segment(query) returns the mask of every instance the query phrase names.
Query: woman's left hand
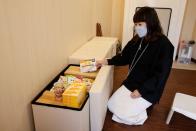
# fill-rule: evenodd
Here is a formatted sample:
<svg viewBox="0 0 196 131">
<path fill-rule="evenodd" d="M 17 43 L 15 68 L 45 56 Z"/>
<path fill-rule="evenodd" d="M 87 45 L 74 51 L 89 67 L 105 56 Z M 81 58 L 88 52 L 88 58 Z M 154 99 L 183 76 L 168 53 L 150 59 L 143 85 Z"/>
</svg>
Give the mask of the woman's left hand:
<svg viewBox="0 0 196 131">
<path fill-rule="evenodd" d="M 133 98 L 137 98 L 141 97 L 141 95 L 137 89 L 133 91 L 130 96 Z"/>
</svg>

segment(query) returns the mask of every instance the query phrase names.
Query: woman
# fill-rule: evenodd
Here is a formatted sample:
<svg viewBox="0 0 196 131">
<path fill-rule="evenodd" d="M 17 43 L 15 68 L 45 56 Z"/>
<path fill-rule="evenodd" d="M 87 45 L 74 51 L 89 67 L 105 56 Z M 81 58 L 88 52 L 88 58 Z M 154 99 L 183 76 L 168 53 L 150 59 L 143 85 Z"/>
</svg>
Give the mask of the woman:
<svg viewBox="0 0 196 131">
<path fill-rule="evenodd" d="M 141 7 L 135 14 L 133 18 L 135 35 L 127 44 L 123 50 L 122 53 L 117 55 L 110 59 L 103 60 L 97 61 L 97 66 L 99 67 L 105 64 L 112 65 L 120 66 L 125 65 L 129 65 L 129 69 L 127 77 L 123 82 L 121 87 L 115 92 L 109 100 L 108 105 L 109 110 L 113 113 L 112 119 L 117 122 L 132 125 L 141 125 L 146 121 L 147 117 L 146 109 L 159 101 L 164 89 L 165 84 L 170 72 L 173 60 L 173 54 L 174 48 L 173 46 L 166 36 L 162 33 L 162 29 L 155 9 L 148 7 Z"/>
</svg>

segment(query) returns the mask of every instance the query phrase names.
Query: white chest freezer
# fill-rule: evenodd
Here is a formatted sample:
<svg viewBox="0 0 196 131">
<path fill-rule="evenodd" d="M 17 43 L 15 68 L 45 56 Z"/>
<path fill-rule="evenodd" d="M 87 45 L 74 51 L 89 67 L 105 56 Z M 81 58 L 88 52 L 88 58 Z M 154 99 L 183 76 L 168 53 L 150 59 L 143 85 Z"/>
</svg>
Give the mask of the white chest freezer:
<svg viewBox="0 0 196 131">
<path fill-rule="evenodd" d="M 101 131 L 103 127 L 107 109 L 107 103 L 112 91 L 113 87 L 113 66 L 103 66 L 99 71 L 89 92 L 88 96 L 80 109 L 76 109 L 63 106 L 57 106 L 49 104 L 45 104 L 37 102 L 36 101 L 47 88 L 51 88 L 52 84 L 58 79 L 69 66 L 63 70 L 54 80 L 50 82 L 46 88 L 36 96 L 36 98 L 32 101 L 32 105 L 34 118 L 35 127 L 36 131 L 91 131 Z M 116 50 L 117 38 L 101 37 L 96 37 L 85 44 L 71 55 L 69 58 L 69 63 L 70 65 L 74 64 L 78 65 L 80 60 L 95 58 L 100 60 L 106 58 L 110 58 L 116 54 Z"/>
</svg>

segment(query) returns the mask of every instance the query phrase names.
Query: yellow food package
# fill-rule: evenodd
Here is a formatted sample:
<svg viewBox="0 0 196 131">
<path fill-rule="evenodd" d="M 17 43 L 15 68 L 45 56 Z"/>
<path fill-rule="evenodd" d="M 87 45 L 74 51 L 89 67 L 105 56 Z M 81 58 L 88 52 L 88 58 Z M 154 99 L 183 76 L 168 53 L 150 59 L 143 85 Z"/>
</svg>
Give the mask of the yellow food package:
<svg viewBox="0 0 196 131">
<path fill-rule="evenodd" d="M 71 66 L 63 73 L 66 75 L 80 76 L 84 77 L 91 78 L 95 79 L 98 73 L 99 69 L 97 71 L 93 72 L 88 72 L 84 73 L 80 72 L 80 67 L 78 66 Z"/>
<path fill-rule="evenodd" d="M 46 92 L 45 90 L 42 96 L 42 98 L 50 100 L 54 100 L 55 98 L 55 94 L 52 92 L 46 90 Z"/>
<path fill-rule="evenodd" d="M 66 106 L 76 108 L 80 108 L 80 107 L 84 101 L 86 97 L 87 93 L 86 85 L 83 83 L 73 83 L 64 91 L 63 96 L 63 104 Z"/>
<path fill-rule="evenodd" d="M 47 90 L 45 91 L 44 92 L 40 98 L 39 99 L 38 98 L 36 102 L 47 104 L 52 104 L 55 100 L 55 96 L 54 92 L 52 92 Z"/>
</svg>

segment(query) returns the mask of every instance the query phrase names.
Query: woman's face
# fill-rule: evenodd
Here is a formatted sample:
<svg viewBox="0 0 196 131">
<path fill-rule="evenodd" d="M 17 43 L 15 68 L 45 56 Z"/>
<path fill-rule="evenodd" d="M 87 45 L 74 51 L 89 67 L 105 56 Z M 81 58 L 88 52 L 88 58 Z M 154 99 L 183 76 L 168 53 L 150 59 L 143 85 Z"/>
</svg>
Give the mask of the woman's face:
<svg viewBox="0 0 196 131">
<path fill-rule="evenodd" d="M 139 37 L 141 38 L 146 36 L 147 34 L 147 29 L 146 22 L 138 22 L 134 23 L 134 25 L 135 33 L 138 34 Z"/>
<path fill-rule="evenodd" d="M 141 27 L 139 26 L 146 27 L 146 22 L 138 22 L 134 23 L 135 28 L 136 27 Z"/>
</svg>

